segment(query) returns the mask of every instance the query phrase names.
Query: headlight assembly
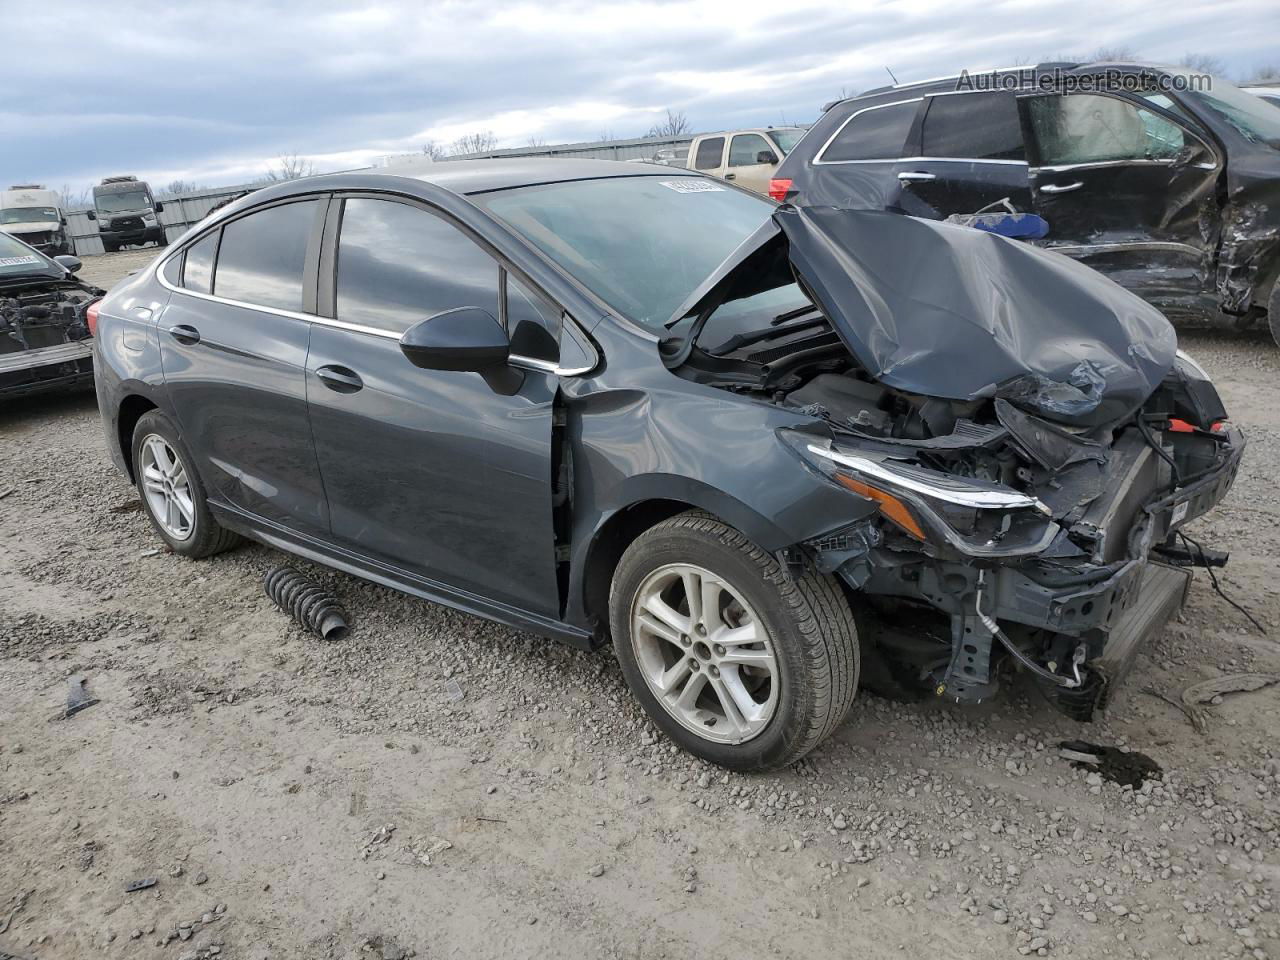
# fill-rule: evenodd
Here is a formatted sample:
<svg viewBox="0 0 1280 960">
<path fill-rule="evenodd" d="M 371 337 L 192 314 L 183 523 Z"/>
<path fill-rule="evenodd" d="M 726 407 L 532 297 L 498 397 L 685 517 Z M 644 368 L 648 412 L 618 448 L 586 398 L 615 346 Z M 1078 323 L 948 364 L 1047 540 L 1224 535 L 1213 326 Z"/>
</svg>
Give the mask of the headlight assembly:
<svg viewBox="0 0 1280 960">
<path fill-rule="evenodd" d="M 1059 531 L 1048 507 L 1039 499 L 1004 486 L 935 471 L 861 451 L 837 448 L 829 440 L 790 431 L 782 431 L 785 440 L 808 464 L 849 491 L 876 502 L 881 513 L 908 536 L 923 542 L 949 547 L 969 556 L 990 557 L 1025 555 L 1043 550 Z"/>
</svg>

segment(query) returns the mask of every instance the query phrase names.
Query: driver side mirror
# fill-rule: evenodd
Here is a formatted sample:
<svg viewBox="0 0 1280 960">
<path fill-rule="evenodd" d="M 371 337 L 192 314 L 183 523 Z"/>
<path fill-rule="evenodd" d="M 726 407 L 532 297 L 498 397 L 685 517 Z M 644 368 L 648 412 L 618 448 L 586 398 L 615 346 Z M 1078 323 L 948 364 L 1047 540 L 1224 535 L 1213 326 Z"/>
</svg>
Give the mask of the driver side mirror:
<svg viewBox="0 0 1280 960">
<path fill-rule="evenodd" d="M 510 354 L 510 342 L 508 334 L 490 313 L 480 307 L 461 307 L 434 315 L 412 326 L 400 338 L 400 349 L 412 364 L 423 369 L 476 372 L 484 372 L 506 364 Z"/>
<path fill-rule="evenodd" d="M 53 258 L 56 262 L 67 270 L 70 274 L 76 274 L 82 266 L 82 262 L 79 258 L 69 255 L 60 255 Z"/>
<path fill-rule="evenodd" d="M 759 164 L 776 164 L 778 160 L 777 156 L 771 151 L 766 150 L 758 152 L 756 158 L 756 162 Z"/>
<path fill-rule="evenodd" d="M 158 214 L 163 211 L 163 203 L 158 201 L 154 205 L 154 212 Z"/>
<path fill-rule="evenodd" d="M 93 221 L 97 219 L 96 214 L 94 210 L 90 209 L 90 210 L 85 211 L 85 215 L 88 220 Z"/>
</svg>

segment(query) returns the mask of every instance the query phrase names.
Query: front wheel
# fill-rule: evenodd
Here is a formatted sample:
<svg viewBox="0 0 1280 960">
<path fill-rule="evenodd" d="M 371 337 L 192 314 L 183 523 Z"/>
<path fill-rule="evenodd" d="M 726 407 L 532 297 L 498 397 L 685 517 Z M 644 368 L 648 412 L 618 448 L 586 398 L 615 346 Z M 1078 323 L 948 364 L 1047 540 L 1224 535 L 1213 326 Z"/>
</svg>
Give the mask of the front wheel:
<svg viewBox="0 0 1280 960">
<path fill-rule="evenodd" d="M 834 579 L 823 575 L 791 573 L 737 531 L 705 513 L 685 513 L 652 527 L 628 548 L 615 571 L 610 594 L 611 631 L 624 678 L 655 724 L 687 752 L 730 769 L 744 771 L 774 768 L 796 762 L 825 739 L 844 718 L 857 690 L 860 663 L 857 632 L 852 612 Z"/>
</svg>

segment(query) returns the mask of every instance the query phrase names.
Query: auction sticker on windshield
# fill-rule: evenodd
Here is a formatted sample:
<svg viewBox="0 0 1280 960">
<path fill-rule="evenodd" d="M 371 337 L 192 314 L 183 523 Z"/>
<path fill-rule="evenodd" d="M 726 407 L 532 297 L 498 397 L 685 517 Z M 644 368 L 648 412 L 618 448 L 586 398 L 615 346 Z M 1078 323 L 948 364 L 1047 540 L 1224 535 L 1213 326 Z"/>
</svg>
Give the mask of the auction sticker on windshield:
<svg viewBox="0 0 1280 960">
<path fill-rule="evenodd" d="M 40 265 L 41 261 L 38 257 L 28 255 L 28 256 L 0 258 L 0 266 Z"/>
<path fill-rule="evenodd" d="M 691 178 L 685 178 L 679 180 L 659 181 L 660 185 L 681 193 L 718 192 L 722 192 L 724 188 L 707 180 Z"/>
</svg>

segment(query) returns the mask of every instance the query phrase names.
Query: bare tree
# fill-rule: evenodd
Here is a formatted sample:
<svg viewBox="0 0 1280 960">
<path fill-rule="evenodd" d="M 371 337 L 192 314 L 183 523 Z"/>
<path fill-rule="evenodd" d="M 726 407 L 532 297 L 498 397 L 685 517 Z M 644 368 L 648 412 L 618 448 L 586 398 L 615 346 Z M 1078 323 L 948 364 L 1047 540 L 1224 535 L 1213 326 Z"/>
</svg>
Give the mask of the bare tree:
<svg viewBox="0 0 1280 960">
<path fill-rule="evenodd" d="M 1190 71 L 1196 73 L 1222 76 L 1226 74 L 1227 70 L 1226 66 L 1220 58 L 1211 55 L 1189 52 L 1177 61 L 1177 65 L 1185 67 Z"/>
<path fill-rule="evenodd" d="M 85 187 L 77 189 L 68 184 L 64 184 L 58 191 L 60 208 L 64 210 L 83 208 L 91 206 L 91 191 Z"/>
<path fill-rule="evenodd" d="M 532 135 L 528 139 L 527 146 L 531 148 L 538 148 L 545 147 L 547 143 L 546 139 L 540 136 Z"/>
<path fill-rule="evenodd" d="M 596 138 L 598 142 L 606 142 L 618 139 L 613 130 L 605 128 L 598 133 Z"/>
<path fill-rule="evenodd" d="M 267 171 L 263 178 L 263 182 L 281 182 L 295 180 L 314 175 L 316 171 L 314 163 L 296 153 L 282 155 L 277 159 L 276 166 Z"/>
<path fill-rule="evenodd" d="M 1122 45 L 1110 47 L 1104 46 L 1095 49 L 1086 59 L 1090 61 L 1109 61 L 1122 62 L 1137 61 L 1142 59 L 1138 51 L 1134 48 Z"/>
<path fill-rule="evenodd" d="M 691 126 L 684 112 L 675 112 L 667 107 L 665 119 L 650 127 L 645 136 L 650 137 L 661 137 L 670 138 L 679 136 L 690 131 Z"/>
<path fill-rule="evenodd" d="M 451 145 L 450 154 L 456 156 L 488 152 L 494 150 L 497 144 L 497 139 L 493 131 L 478 131 L 461 136 Z"/>
<path fill-rule="evenodd" d="M 162 197 L 174 197 L 206 189 L 204 186 L 180 179 L 175 179 L 160 189 L 159 194 Z"/>
<path fill-rule="evenodd" d="M 1243 82 L 1256 84 L 1269 82 L 1274 83 L 1280 83 L 1280 64 L 1269 64 L 1259 66 L 1243 78 Z"/>
<path fill-rule="evenodd" d="M 421 146 L 421 152 L 432 161 L 439 161 L 447 156 L 447 151 L 445 147 L 433 139 L 429 139 Z"/>
</svg>

